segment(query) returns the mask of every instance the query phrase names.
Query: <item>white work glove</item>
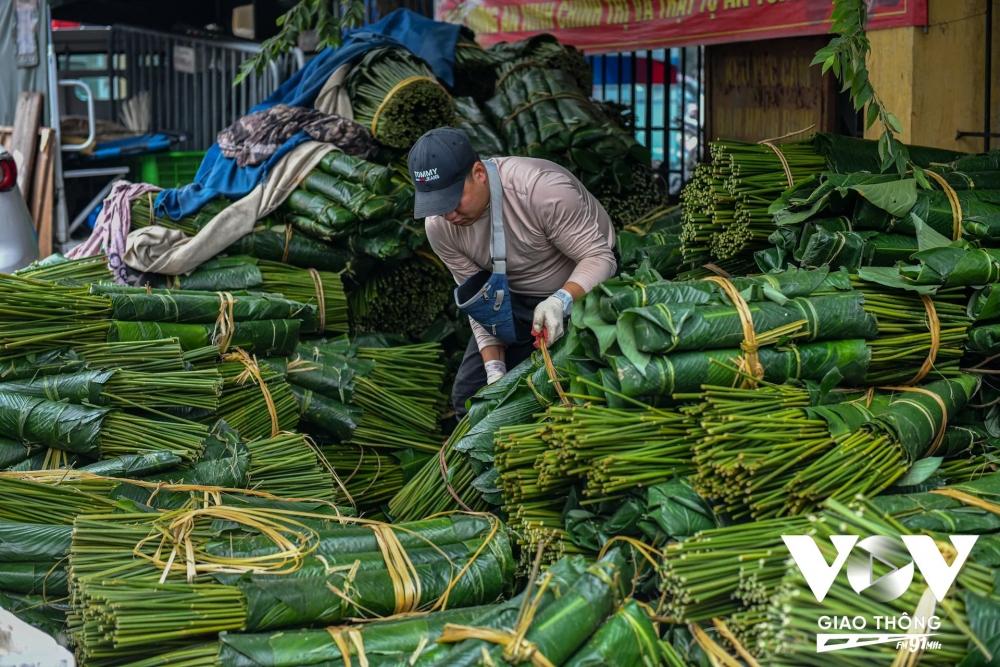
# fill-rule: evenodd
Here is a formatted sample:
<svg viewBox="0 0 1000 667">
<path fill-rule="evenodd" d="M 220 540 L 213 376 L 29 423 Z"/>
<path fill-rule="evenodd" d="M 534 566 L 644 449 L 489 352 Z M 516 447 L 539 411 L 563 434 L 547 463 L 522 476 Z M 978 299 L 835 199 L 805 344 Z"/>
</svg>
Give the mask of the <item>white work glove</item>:
<svg viewBox="0 0 1000 667">
<path fill-rule="evenodd" d="M 484 363 L 484 367 L 487 375 L 487 385 L 492 384 L 503 377 L 506 373 L 507 369 L 504 361 L 498 360 L 492 360 Z"/>
<path fill-rule="evenodd" d="M 573 297 L 565 289 L 561 289 L 537 305 L 534 311 L 532 330 L 533 335 L 540 335 L 544 332 L 547 345 L 552 345 L 564 335 L 564 321 L 571 311 L 573 303 Z"/>
</svg>

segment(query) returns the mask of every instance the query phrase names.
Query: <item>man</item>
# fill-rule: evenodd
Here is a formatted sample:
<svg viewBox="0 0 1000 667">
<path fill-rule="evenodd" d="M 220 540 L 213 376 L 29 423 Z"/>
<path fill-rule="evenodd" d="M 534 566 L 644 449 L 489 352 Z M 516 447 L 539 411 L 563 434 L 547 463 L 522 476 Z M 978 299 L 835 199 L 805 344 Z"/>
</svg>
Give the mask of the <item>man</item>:
<svg viewBox="0 0 1000 667">
<path fill-rule="evenodd" d="M 415 184 L 415 218 L 424 218 L 430 246 L 450 270 L 457 284 L 456 301 L 469 316 L 474 333 L 454 383 L 452 398 L 458 417 L 466 413 L 466 400 L 530 356 L 538 337 L 544 336 L 549 346 L 561 337 L 573 303 L 600 283 L 617 274 L 614 229 L 604 208 L 569 171 L 551 162 L 532 158 L 508 157 L 481 161 L 463 131 L 441 128 L 425 133 L 409 152 L 409 168 Z"/>
</svg>

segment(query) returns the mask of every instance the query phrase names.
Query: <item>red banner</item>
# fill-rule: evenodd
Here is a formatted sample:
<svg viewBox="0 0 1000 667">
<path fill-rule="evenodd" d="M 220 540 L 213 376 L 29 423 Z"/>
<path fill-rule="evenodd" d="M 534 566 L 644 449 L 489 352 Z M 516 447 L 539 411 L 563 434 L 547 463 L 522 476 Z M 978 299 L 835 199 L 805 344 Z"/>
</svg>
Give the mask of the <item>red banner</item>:
<svg viewBox="0 0 1000 667">
<path fill-rule="evenodd" d="M 436 17 L 441 20 L 465 25 L 476 32 L 478 41 L 485 46 L 503 41 L 512 42 L 545 32 L 554 34 L 561 42 L 573 45 L 589 53 L 604 53 L 759 40 L 793 36 L 824 34 L 829 31 L 832 0 L 444 0 L 435 0 Z M 927 21 L 927 0 L 867 0 L 869 7 L 869 29 L 925 25 Z"/>
</svg>

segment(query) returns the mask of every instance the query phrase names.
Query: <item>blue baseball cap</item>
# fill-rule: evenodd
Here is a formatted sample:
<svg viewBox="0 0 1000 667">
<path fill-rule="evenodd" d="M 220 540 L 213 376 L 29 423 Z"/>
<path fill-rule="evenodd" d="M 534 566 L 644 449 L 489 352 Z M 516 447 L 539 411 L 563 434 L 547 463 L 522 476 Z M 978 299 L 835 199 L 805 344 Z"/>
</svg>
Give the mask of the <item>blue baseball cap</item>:
<svg viewBox="0 0 1000 667">
<path fill-rule="evenodd" d="M 415 186 L 414 217 L 418 219 L 447 214 L 455 210 L 460 203 L 466 178 L 479 158 L 465 133 L 456 129 L 444 127 L 426 132 L 409 151 L 408 167 Z"/>
</svg>

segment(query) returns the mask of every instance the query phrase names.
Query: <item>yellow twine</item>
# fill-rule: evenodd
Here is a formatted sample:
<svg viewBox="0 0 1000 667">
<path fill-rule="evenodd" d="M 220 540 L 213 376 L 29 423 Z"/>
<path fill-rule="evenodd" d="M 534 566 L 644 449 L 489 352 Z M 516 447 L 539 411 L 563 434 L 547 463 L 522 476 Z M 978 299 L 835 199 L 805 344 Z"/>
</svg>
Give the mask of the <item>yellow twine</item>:
<svg viewBox="0 0 1000 667">
<path fill-rule="evenodd" d="M 388 103 L 398 91 L 418 81 L 426 81 L 440 87 L 440 85 L 434 78 L 426 76 L 413 76 L 402 80 L 391 89 L 377 108 L 373 117 L 371 125 L 371 130 L 373 137 L 378 138 L 377 130 L 376 130 L 379 118 Z"/>
<path fill-rule="evenodd" d="M 732 280 L 732 275 L 722 269 L 713 263 L 708 263 L 702 266 L 712 272 L 719 276 L 728 280 Z"/>
<path fill-rule="evenodd" d="M 238 384 L 243 385 L 247 379 L 253 378 L 260 389 L 266 404 L 271 421 L 271 438 L 276 437 L 280 432 L 279 419 L 275 404 L 266 383 L 263 379 L 255 356 L 251 357 L 246 351 L 237 348 L 235 352 L 224 355 L 222 361 L 243 363 L 245 371 L 235 378 Z"/>
<path fill-rule="evenodd" d="M 287 224 L 285 230 L 285 240 L 281 263 L 287 263 L 289 255 L 290 243 L 293 233 L 293 227 L 291 224 Z"/>
<path fill-rule="evenodd" d="M 453 589 L 487 547 L 491 545 L 499 530 L 500 524 L 499 520 L 493 515 L 486 513 L 473 513 L 479 516 L 488 517 L 492 525 L 491 531 L 473 555 L 466 562 L 456 577 L 453 578 L 440 598 L 435 603 L 429 611 L 434 611 L 439 609 L 446 610 L 448 600 Z M 451 564 L 451 559 L 447 557 L 444 553 L 434 545 L 433 545 Z M 427 518 L 433 518 L 441 515 L 433 515 Z"/>
<path fill-rule="evenodd" d="M 781 163 L 787 179 L 789 187 L 793 187 L 795 185 L 789 163 L 784 155 L 775 143 L 793 136 L 807 132 L 814 128 L 814 124 L 802 130 L 791 132 L 782 136 L 763 140 L 758 143 L 771 149 L 777 156 Z"/>
<path fill-rule="evenodd" d="M 523 112 L 542 102 L 559 99 L 576 99 L 588 103 L 590 102 L 584 97 L 575 93 L 557 93 L 537 98 L 531 102 L 523 104 L 511 113 L 501 124 L 499 129 L 503 131 L 505 127 L 519 115 Z"/>
<path fill-rule="evenodd" d="M 359 663 L 359 667 L 369 667 L 369 663 L 364 648 L 363 637 L 358 630 L 352 628 L 348 630 L 348 635 L 357 652 Z"/>
<path fill-rule="evenodd" d="M 344 493 L 346 498 L 351 505 L 356 508 L 356 504 L 353 498 L 340 478 L 336 470 L 328 460 L 314 440 L 307 435 L 302 435 L 304 441 L 313 452 L 323 467 L 327 470 Z"/>
<path fill-rule="evenodd" d="M 329 627 L 325 628 L 332 638 L 341 654 L 342 659 L 344 663 L 344 667 L 352 667 L 351 652 L 350 648 L 344 636 L 345 633 L 355 649 L 358 659 L 359 667 L 369 667 L 369 662 L 364 648 L 363 635 L 355 628 L 346 628 Z"/>
<path fill-rule="evenodd" d="M 446 461 L 446 453 L 453 443 L 455 435 L 451 435 L 445 442 L 439 451 L 439 465 L 443 481 L 446 489 L 452 497 L 459 505 L 463 509 L 467 511 L 474 511 L 461 498 L 452 486 L 448 478 L 448 469 Z"/>
<path fill-rule="evenodd" d="M 453 643 L 469 639 L 478 639 L 504 647 L 503 658 L 507 663 L 515 665 L 528 662 L 535 667 L 556 667 L 553 663 L 540 653 L 537 646 L 526 639 L 526 635 L 533 621 L 541 600 L 553 576 L 548 573 L 530 603 L 524 608 L 512 631 L 503 629 L 481 628 L 451 624 L 446 624 L 440 637 L 437 641 L 441 643 Z M 526 592 L 525 600 L 529 599 Z"/>
<path fill-rule="evenodd" d="M 790 166 L 787 160 L 776 144 L 766 140 L 759 143 L 771 149 L 778 157 L 783 167 L 789 187 L 794 187 L 794 181 Z"/>
<path fill-rule="evenodd" d="M 734 658 L 705 633 L 697 623 L 690 623 L 689 628 L 696 641 L 703 650 L 712 658 L 721 662 L 726 667 L 743 667 L 739 661 Z"/>
<path fill-rule="evenodd" d="M 280 512 L 254 508 L 234 508 L 215 506 L 168 512 L 152 522 L 150 535 L 139 542 L 133 550 L 134 556 L 147 560 L 163 570 L 160 582 L 165 582 L 177 559 L 183 557 L 188 583 L 192 583 L 199 572 L 290 574 L 300 568 L 304 558 L 318 547 L 319 535 L 315 530 L 299 522 L 280 516 Z M 263 556 L 236 559 L 213 555 L 195 545 L 192 537 L 198 519 L 229 521 L 253 529 L 271 540 L 278 549 L 276 553 Z M 152 557 L 142 552 L 143 546 L 158 537 L 160 541 Z M 163 551 L 166 546 L 170 549 L 168 558 L 163 561 Z"/>
<path fill-rule="evenodd" d="M 236 299 L 228 292 L 217 292 L 220 299 L 220 307 L 219 314 L 215 323 L 212 336 L 212 342 L 220 348 L 220 353 L 225 354 L 231 342 L 235 327 L 233 309 Z"/>
<path fill-rule="evenodd" d="M 499 93 L 503 84 L 510 75 L 519 70 L 530 67 L 540 67 L 544 66 L 540 62 L 532 60 L 528 60 L 517 64 L 500 77 L 496 84 L 494 94 Z"/>
<path fill-rule="evenodd" d="M 617 542 L 623 542 L 635 548 L 644 559 L 651 564 L 654 568 L 658 568 L 660 563 L 667 555 L 644 542 L 631 537 L 618 535 L 612 538 L 602 547 L 597 559 L 598 561 L 602 560 L 607 551 Z"/>
<path fill-rule="evenodd" d="M 928 324 L 931 335 L 931 347 L 925 360 L 915 376 L 909 381 L 904 384 L 909 385 L 915 385 L 920 383 L 928 374 L 933 368 L 940 350 L 941 338 L 941 330 L 940 321 L 937 315 L 935 305 L 932 298 L 926 295 L 921 294 L 920 297 L 928 316 Z"/>
<path fill-rule="evenodd" d="M 555 367 L 547 348 L 546 338 L 543 331 L 543 335 L 538 337 L 539 345 L 543 359 L 545 368 L 550 380 L 550 384 L 554 387 L 564 406 L 568 406 L 572 404 L 566 395 L 559 381 Z"/>
<path fill-rule="evenodd" d="M 927 452 L 924 456 L 933 456 L 944 440 L 948 419 L 947 407 L 943 399 L 935 393 L 921 387 L 899 386 L 892 386 L 888 387 L 880 387 L 880 389 L 888 391 L 915 392 L 929 396 L 937 403 L 942 412 L 942 417 L 940 426 Z"/>
<path fill-rule="evenodd" d="M 1000 515 L 1000 506 L 967 493 L 953 489 L 942 488 L 930 491 L 930 493 L 945 496 L 961 502 L 963 504 Z"/>
<path fill-rule="evenodd" d="M 374 533 L 389 575 L 393 585 L 395 604 L 394 614 L 412 613 L 416 610 L 420 602 L 421 588 L 419 577 L 405 549 L 390 526 L 382 524 L 378 524 L 370 526 Z"/>
<path fill-rule="evenodd" d="M 909 648 L 906 641 L 898 650 L 890 667 L 915 667 L 919 664 L 924 652 L 923 648 L 912 652 Z M 928 586 L 924 591 L 911 618 L 921 618 L 927 621 L 934 613 L 936 606 L 936 600 L 932 591 Z M 919 634 L 920 630 L 913 624 L 907 633 L 908 635 Z"/>
<path fill-rule="evenodd" d="M 325 299 L 325 295 L 321 278 L 318 272 L 314 268 L 310 268 L 309 273 L 313 281 L 316 293 L 319 319 L 319 326 L 318 333 L 322 334 L 325 330 L 326 324 Z"/>
<path fill-rule="evenodd" d="M 720 634 L 724 638 L 733 646 L 739 656 L 745 661 L 749 667 L 760 667 L 760 664 L 748 650 L 742 645 L 731 631 L 723 619 L 717 618 L 713 618 L 713 623 Z"/>
<path fill-rule="evenodd" d="M 962 224 L 963 213 L 960 201 L 957 194 L 944 177 L 932 171 L 924 171 L 928 174 L 939 184 L 945 193 L 952 211 L 953 219 L 953 240 L 959 240 L 962 236 Z"/>
<path fill-rule="evenodd" d="M 756 380 L 763 379 L 764 371 L 759 361 L 758 352 L 759 346 L 757 342 L 751 313 L 748 305 L 734 285 L 727 279 L 720 276 L 711 276 L 703 279 L 718 284 L 729 297 L 737 311 L 743 331 L 744 340 L 741 346 L 745 356 L 745 361 L 748 373 Z"/>
<path fill-rule="evenodd" d="M 129 485 L 152 489 L 155 496 L 161 490 L 175 492 L 201 492 L 213 494 L 218 505 L 222 504 L 221 493 L 233 493 L 258 497 L 270 500 L 293 501 L 305 501 L 324 504 L 339 512 L 339 508 L 330 501 L 307 498 L 280 497 L 269 493 L 256 490 L 192 484 L 172 484 L 164 482 L 152 482 L 140 480 L 129 480 Z M 73 481 L 98 481 L 102 480 L 119 484 L 122 479 L 89 473 L 85 471 L 65 469 L 57 471 L 30 471 L 14 472 L 8 471 L 0 472 L 0 478 L 27 479 L 37 483 L 67 483 Z M 317 514 L 317 518 L 329 520 L 329 516 Z"/>
<path fill-rule="evenodd" d="M 336 630 L 328 627 L 327 630 L 341 654 L 345 667 L 352 667 L 351 654 L 350 650 L 340 630 Z"/>
</svg>

